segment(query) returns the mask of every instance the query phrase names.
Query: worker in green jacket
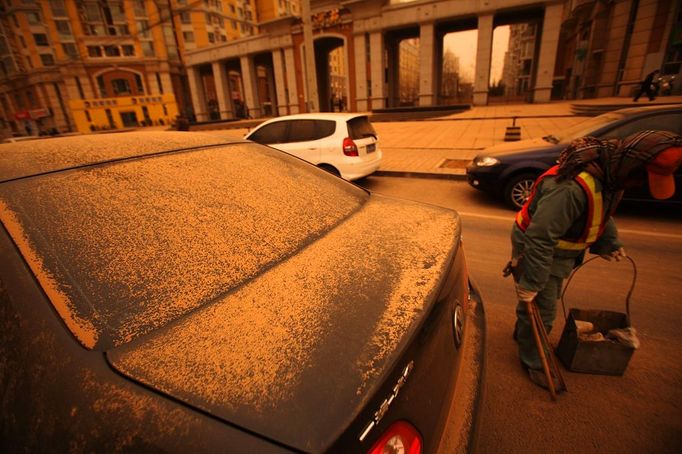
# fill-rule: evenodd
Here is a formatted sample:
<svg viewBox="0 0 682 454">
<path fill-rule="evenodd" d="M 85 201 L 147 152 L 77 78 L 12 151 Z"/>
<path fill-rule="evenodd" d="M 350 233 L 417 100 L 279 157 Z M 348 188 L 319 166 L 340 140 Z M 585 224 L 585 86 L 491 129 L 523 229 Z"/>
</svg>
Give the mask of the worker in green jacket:
<svg viewBox="0 0 682 454">
<path fill-rule="evenodd" d="M 533 336 L 526 302 L 535 300 L 546 331 L 550 332 L 556 313 L 556 305 L 564 280 L 583 259 L 586 251 L 610 260 L 626 256 L 612 216 L 625 188 L 638 182 L 643 183 L 648 172 L 650 193 L 660 199 L 671 197 L 675 191 L 673 174 L 682 162 L 682 136 L 660 131 L 645 131 L 621 140 L 604 140 L 588 137 L 575 140 L 561 153 L 558 165 L 553 167 L 536 181 L 528 200 L 518 214 L 511 233 L 512 251 L 511 267 L 513 271 L 518 302 L 516 310 L 517 319 L 514 336 L 518 343 L 520 359 L 533 382 L 545 388 L 547 384 Z"/>
</svg>

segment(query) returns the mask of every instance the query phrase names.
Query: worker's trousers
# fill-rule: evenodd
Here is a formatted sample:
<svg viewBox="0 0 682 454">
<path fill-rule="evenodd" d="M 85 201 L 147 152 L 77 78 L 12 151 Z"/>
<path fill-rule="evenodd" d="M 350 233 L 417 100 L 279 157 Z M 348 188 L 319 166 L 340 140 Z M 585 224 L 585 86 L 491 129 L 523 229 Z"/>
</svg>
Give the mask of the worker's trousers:
<svg viewBox="0 0 682 454">
<path fill-rule="evenodd" d="M 518 344 L 520 360 L 526 366 L 533 369 L 542 369 L 542 364 L 538 352 L 531 325 L 530 318 L 527 308 L 527 304 L 523 302 L 519 302 L 516 309 L 517 320 L 516 325 L 516 337 Z M 556 314 L 556 305 L 559 298 L 564 278 L 556 276 L 550 275 L 546 285 L 537 295 L 535 299 L 539 312 L 547 333 L 551 331 Z"/>
</svg>

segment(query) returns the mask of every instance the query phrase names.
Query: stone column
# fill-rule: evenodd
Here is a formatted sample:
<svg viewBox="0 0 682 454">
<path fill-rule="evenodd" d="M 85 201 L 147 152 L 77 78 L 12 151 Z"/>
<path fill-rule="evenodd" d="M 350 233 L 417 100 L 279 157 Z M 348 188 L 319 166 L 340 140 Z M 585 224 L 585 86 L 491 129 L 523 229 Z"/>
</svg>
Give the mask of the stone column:
<svg viewBox="0 0 682 454">
<path fill-rule="evenodd" d="M 488 101 L 489 77 L 490 79 L 493 29 L 493 15 L 478 16 L 478 37 L 473 101 L 473 105 L 486 105 Z"/>
<path fill-rule="evenodd" d="M 227 79 L 227 74 L 222 63 L 218 61 L 212 63 L 212 68 L 219 110 L 220 119 L 233 119 L 231 101 L 231 95 L 229 91 L 229 85 Z"/>
<path fill-rule="evenodd" d="M 274 112 L 275 115 L 288 115 L 288 105 L 289 103 L 286 94 L 287 93 L 285 81 L 285 73 L 282 53 L 281 49 L 276 49 L 272 51 L 273 66 L 277 100 L 276 98 L 276 106 Z"/>
<path fill-rule="evenodd" d="M 255 67 L 252 59 L 246 55 L 240 57 L 240 63 L 243 83 L 244 87 L 245 101 L 247 111 L 249 118 L 260 118 L 260 109 L 257 97 Z"/>
<path fill-rule="evenodd" d="M 368 110 L 367 87 L 367 77 L 366 54 L 365 34 L 354 35 L 354 47 L 355 69 L 356 95 L 356 111 L 363 112 Z"/>
<path fill-rule="evenodd" d="M 371 105 L 371 109 L 380 109 L 385 107 L 385 102 L 384 65 L 384 45 L 382 33 L 379 31 L 370 33 L 370 53 L 371 59 L 370 63 L 371 77 L 371 95 L 370 99 Z"/>
<path fill-rule="evenodd" d="M 193 66 L 187 67 L 187 72 L 194 113 L 197 121 L 207 121 L 209 117 L 207 110 L 204 89 L 197 67 Z"/>
<path fill-rule="evenodd" d="M 419 106 L 429 106 L 434 105 L 435 97 L 435 83 L 436 75 L 434 70 L 436 61 L 435 52 L 434 34 L 435 32 L 433 23 L 429 23 L 420 25 L 420 47 L 419 60 L 420 64 L 419 85 Z"/>
<path fill-rule="evenodd" d="M 301 7 L 302 23 L 304 39 L 304 68 L 306 84 L 306 104 L 308 112 L 319 112 L 321 108 L 319 105 L 319 99 L 317 83 L 317 67 L 315 57 L 311 16 L 311 0 L 301 0 Z"/>
<path fill-rule="evenodd" d="M 540 103 L 550 101 L 553 81 L 555 63 L 559 40 L 563 8 L 563 4 L 546 5 L 545 11 L 537 70 L 536 81 L 534 92 L 533 102 Z"/>
<path fill-rule="evenodd" d="M 289 114 L 295 114 L 300 112 L 298 96 L 298 92 L 296 76 L 294 51 L 293 47 L 284 48 L 284 62 L 287 69 L 287 73 L 286 81 L 289 95 L 288 102 Z"/>
</svg>

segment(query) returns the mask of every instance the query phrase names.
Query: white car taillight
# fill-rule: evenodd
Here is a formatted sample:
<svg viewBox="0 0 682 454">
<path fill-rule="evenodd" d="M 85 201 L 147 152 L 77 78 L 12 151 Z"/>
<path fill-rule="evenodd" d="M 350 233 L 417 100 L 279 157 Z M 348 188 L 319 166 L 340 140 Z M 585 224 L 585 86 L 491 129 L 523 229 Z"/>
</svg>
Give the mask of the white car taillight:
<svg viewBox="0 0 682 454">
<path fill-rule="evenodd" d="M 359 156 L 358 149 L 356 145 L 351 138 L 347 137 L 348 138 L 344 138 L 342 148 L 343 146 L 343 151 L 344 155 L 349 156 Z"/>
<path fill-rule="evenodd" d="M 392 454 L 396 453 L 413 454 L 421 454 L 422 450 L 422 440 L 420 435 L 414 427 L 405 421 L 399 421 L 391 425 L 387 430 L 367 454 Z"/>
</svg>

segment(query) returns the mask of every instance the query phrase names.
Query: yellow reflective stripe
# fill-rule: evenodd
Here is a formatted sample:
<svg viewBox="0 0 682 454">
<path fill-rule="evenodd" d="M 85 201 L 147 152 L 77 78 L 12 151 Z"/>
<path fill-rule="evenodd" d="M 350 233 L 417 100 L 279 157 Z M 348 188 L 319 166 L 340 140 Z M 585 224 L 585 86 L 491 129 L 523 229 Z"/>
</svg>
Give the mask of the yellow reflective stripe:
<svg viewBox="0 0 682 454">
<path fill-rule="evenodd" d="M 592 224 L 589 228 L 589 231 L 586 240 L 586 244 L 592 244 L 598 239 L 602 218 L 602 205 L 603 205 L 601 192 L 597 192 L 594 177 L 590 174 L 586 172 L 582 172 L 579 176 L 588 186 L 592 194 L 593 201 Z"/>
<path fill-rule="evenodd" d="M 584 249 L 595 242 L 598 238 L 599 233 L 603 216 L 603 201 L 601 192 L 597 192 L 595 180 L 593 176 L 586 172 L 582 172 L 576 177 L 582 179 L 589 189 L 592 197 L 593 203 L 591 216 L 592 222 L 589 228 L 587 237 L 585 242 L 575 242 L 564 240 L 559 240 L 556 248 L 568 250 L 579 250 Z"/>
<path fill-rule="evenodd" d="M 563 240 L 559 240 L 556 247 L 560 249 L 571 250 L 580 250 L 584 249 L 589 245 L 586 243 L 571 242 L 569 241 Z"/>
<path fill-rule="evenodd" d="M 516 223 L 520 226 L 518 227 L 522 227 L 524 223 L 523 215 L 522 214 L 522 210 L 518 212 L 516 216 Z"/>
</svg>

